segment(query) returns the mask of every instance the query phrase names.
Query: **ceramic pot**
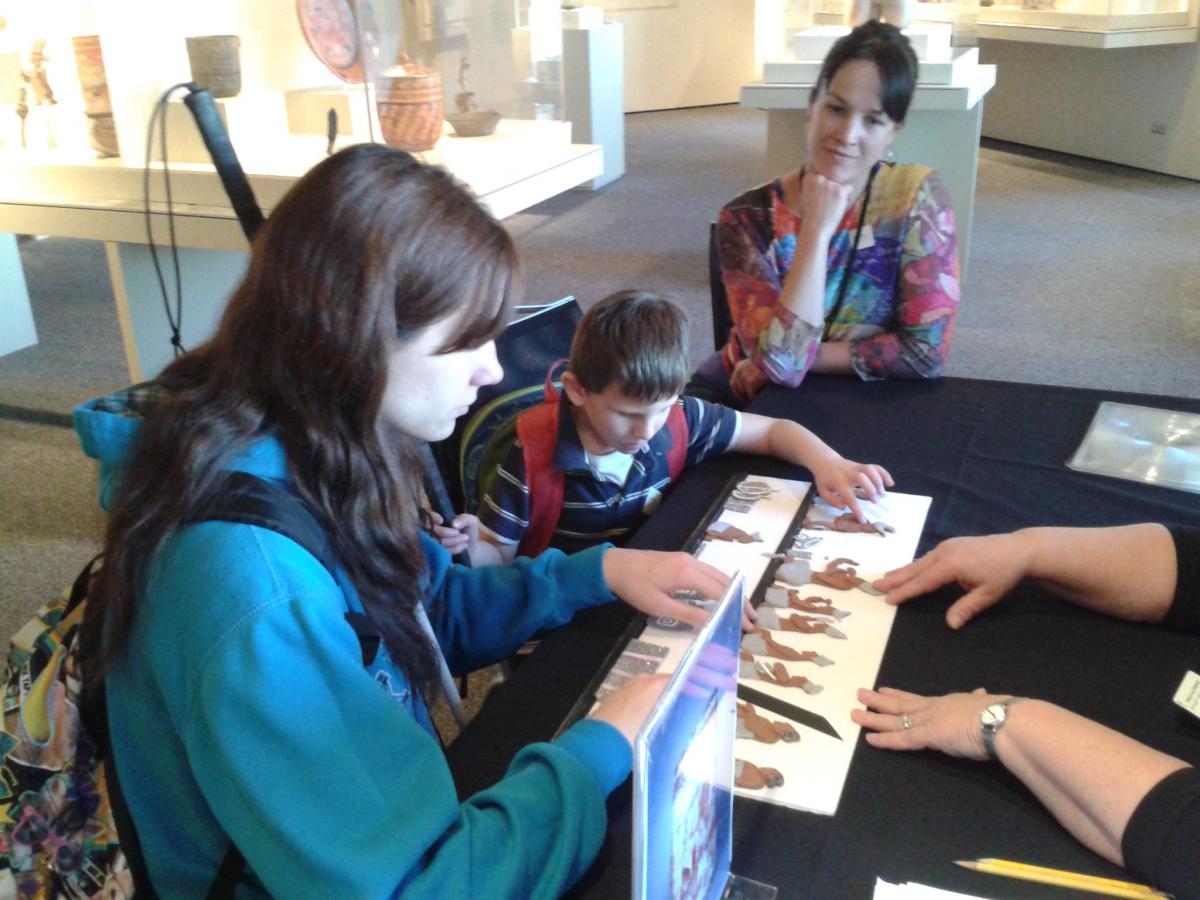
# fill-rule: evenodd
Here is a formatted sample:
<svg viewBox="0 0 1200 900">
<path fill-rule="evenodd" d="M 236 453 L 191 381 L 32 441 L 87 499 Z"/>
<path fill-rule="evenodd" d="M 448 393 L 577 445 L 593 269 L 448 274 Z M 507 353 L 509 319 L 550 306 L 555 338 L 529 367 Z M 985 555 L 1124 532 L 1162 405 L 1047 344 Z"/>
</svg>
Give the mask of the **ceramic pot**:
<svg viewBox="0 0 1200 900">
<path fill-rule="evenodd" d="M 236 97 L 241 88 L 241 78 L 239 54 L 240 38 L 236 35 L 189 36 L 185 39 L 192 79 L 199 87 L 209 90 L 215 98 Z"/>
<path fill-rule="evenodd" d="M 100 157 L 116 157 L 119 152 L 99 35 L 73 36 L 72 41 L 77 71 L 85 105 L 85 114 L 89 120 L 89 136 L 92 147 Z"/>
<path fill-rule="evenodd" d="M 413 152 L 432 149 L 441 135 L 444 120 L 441 74 L 416 64 L 408 64 L 386 71 L 377 84 L 377 108 L 384 142 L 393 147 Z"/>
<path fill-rule="evenodd" d="M 501 118 L 501 114 L 495 110 L 485 109 L 476 109 L 447 114 L 446 119 L 452 127 L 456 135 L 460 137 L 476 137 L 490 135 L 494 132 Z"/>
</svg>

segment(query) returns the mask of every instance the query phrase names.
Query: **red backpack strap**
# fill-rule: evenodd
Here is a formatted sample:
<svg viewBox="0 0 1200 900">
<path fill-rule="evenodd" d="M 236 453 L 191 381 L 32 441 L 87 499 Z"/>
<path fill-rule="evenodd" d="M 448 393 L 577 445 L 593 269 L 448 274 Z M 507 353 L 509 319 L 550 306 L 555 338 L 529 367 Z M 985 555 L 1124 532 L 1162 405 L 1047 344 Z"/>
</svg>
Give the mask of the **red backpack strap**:
<svg viewBox="0 0 1200 900">
<path fill-rule="evenodd" d="M 560 359 L 550 365 L 544 387 L 545 402 L 519 415 L 516 428 L 518 439 L 522 446 L 525 471 L 525 478 L 529 499 L 529 524 L 518 546 L 518 555 L 534 557 L 549 547 L 561 513 L 564 493 L 564 475 L 553 463 L 558 433 L 559 394 L 553 383 L 555 371 L 568 361 Z"/>
<path fill-rule="evenodd" d="M 672 445 L 667 454 L 668 474 L 673 483 L 683 471 L 686 461 L 689 437 L 689 431 L 685 413 L 682 404 L 677 402 L 672 407 L 669 413 L 666 426 L 672 440 Z"/>
</svg>

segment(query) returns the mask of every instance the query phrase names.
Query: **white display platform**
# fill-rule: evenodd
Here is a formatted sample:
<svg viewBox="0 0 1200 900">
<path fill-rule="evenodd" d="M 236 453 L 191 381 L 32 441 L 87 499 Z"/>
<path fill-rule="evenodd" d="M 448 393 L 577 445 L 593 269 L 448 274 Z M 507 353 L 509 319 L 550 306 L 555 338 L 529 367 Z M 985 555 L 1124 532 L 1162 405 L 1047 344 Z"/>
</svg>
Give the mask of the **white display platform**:
<svg viewBox="0 0 1200 900">
<path fill-rule="evenodd" d="M 925 22 L 915 22 L 902 31 L 910 40 L 919 61 L 948 59 L 950 52 L 951 26 L 947 23 Z M 844 25 L 824 24 L 801 29 L 794 33 L 792 41 L 793 54 L 797 60 L 823 60 L 836 41 L 850 32 L 850 28 Z"/>
<path fill-rule="evenodd" d="M 104 241 L 132 381 L 153 377 L 172 357 L 168 327 L 146 240 L 141 167 L 124 164 L 120 159 L 96 160 L 88 151 L 0 151 L 0 233 L 60 236 Z M 462 139 L 446 133 L 434 150 L 418 155 L 430 164 L 443 165 L 473 190 L 493 215 L 502 219 L 601 175 L 605 167 L 600 146 L 571 143 L 570 123 L 504 119 L 492 137 Z M 176 236 L 184 278 L 184 347 L 193 347 L 208 337 L 246 263 L 246 240 L 212 165 L 170 161 Z M 293 135 L 281 140 L 249 142 L 236 148 L 260 207 L 268 215 L 293 183 L 326 155 L 324 136 Z M 159 251 L 167 244 L 167 218 L 162 176 L 152 176 L 151 218 Z M 24 282 L 6 278 L 1 285 L 6 306 L 30 307 Z M 21 265 L 15 241 L 0 242 L 0 274 Z M 349 137 L 338 142 L 338 147 L 357 142 Z"/>
<path fill-rule="evenodd" d="M 963 84 L 968 81 L 970 74 L 978 65 L 978 47 L 949 47 L 946 58 L 938 60 L 923 60 L 919 61 L 918 84 L 924 86 Z M 763 84 L 814 84 L 819 76 L 822 62 L 818 60 L 777 60 L 764 63 Z"/>
<path fill-rule="evenodd" d="M 955 213 L 961 279 L 965 280 L 967 273 L 984 96 L 996 85 L 996 65 L 979 65 L 977 52 L 956 55 L 950 62 L 951 79 L 950 83 L 918 83 L 904 127 L 894 143 L 896 161 L 931 165 L 939 172 L 947 188 Z M 805 148 L 806 114 L 816 75 L 803 82 L 746 84 L 742 87 L 740 105 L 768 111 L 766 168 L 764 179 L 774 178 L 793 170 L 803 163 Z M 796 65 L 808 65 L 813 61 L 805 59 Z"/>
</svg>

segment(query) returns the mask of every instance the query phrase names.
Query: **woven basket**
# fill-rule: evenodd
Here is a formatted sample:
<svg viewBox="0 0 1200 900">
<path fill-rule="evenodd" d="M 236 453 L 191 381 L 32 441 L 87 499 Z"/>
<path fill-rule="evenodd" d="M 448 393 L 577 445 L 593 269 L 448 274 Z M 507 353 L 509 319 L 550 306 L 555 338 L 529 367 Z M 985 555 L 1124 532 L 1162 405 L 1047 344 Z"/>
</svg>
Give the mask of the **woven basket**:
<svg viewBox="0 0 1200 900">
<path fill-rule="evenodd" d="M 390 146 L 409 151 L 423 151 L 433 148 L 443 131 L 443 99 L 440 73 L 412 64 L 404 66 L 404 74 L 381 78 L 377 90 L 377 105 L 383 140 Z"/>
</svg>

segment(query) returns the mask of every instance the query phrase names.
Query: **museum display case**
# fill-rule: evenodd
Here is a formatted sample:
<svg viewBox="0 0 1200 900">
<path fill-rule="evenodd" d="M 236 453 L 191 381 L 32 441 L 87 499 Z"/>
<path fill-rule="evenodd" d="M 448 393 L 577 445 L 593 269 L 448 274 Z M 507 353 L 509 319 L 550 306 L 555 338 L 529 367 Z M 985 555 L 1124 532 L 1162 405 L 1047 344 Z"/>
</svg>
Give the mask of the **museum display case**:
<svg viewBox="0 0 1200 900">
<path fill-rule="evenodd" d="M 1197 16 L 1200 5 L 1196 0 L 951 0 L 944 2 L 917 0 L 875 0 L 874 7 L 886 9 L 890 4 L 908 7 L 908 16 L 913 22 L 952 23 L 956 34 L 955 45 L 971 42 L 957 38 L 960 33 L 984 38 L 1079 46 L 1104 47 L 1138 46 L 1192 42 L 1196 40 Z M 816 0 L 814 24 L 837 24 L 845 21 L 847 12 L 862 4 L 862 0 Z"/>
<path fill-rule="evenodd" d="M 500 219 L 601 176 L 605 171 L 602 146 L 575 142 L 564 110 L 562 9 L 560 0 L 203 0 L 197 4 L 156 0 L 0 0 L 0 288 L 10 309 L 29 309 L 14 234 L 35 234 L 103 240 L 132 380 L 152 376 L 170 359 L 153 245 L 176 244 L 191 310 L 182 336 L 187 347 L 209 335 L 246 260 L 247 240 L 187 104 L 207 98 L 188 87 L 193 82 L 209 90 L 258 205 L 267 216 L 296 179 L 338 147 L 372 140 L 405 149 L 454 173 Z"/>
<path fill-rule="evenodd" d="M 487 137 L 518 140 L 537 133 L 552 140 L 563 131 L 561 0 L 219 0 L 197 4 L 155 3 L 145 0 L 81 0 L 37 3 L 0 0 L 0 72 L 7 73 L 0 84 L 0 138 L 2 149 L 55 159 L 118 158 L 133 166 L 144 162 L 146 128 L 158 97 L 173 84 L 192 81 L 211 89 L 236 149 L 245 158 L 315 161 L 332 146 L 360 140 L 380 140 L 416 152 L 459 154 L 456 144 Z M 174 163 L 206 162 L 205 150 L 188 131 L 178 91 L 167 115 L 167 157 Z M 151 159 L 163 156 L 156 141 Z"/>
</svg>

